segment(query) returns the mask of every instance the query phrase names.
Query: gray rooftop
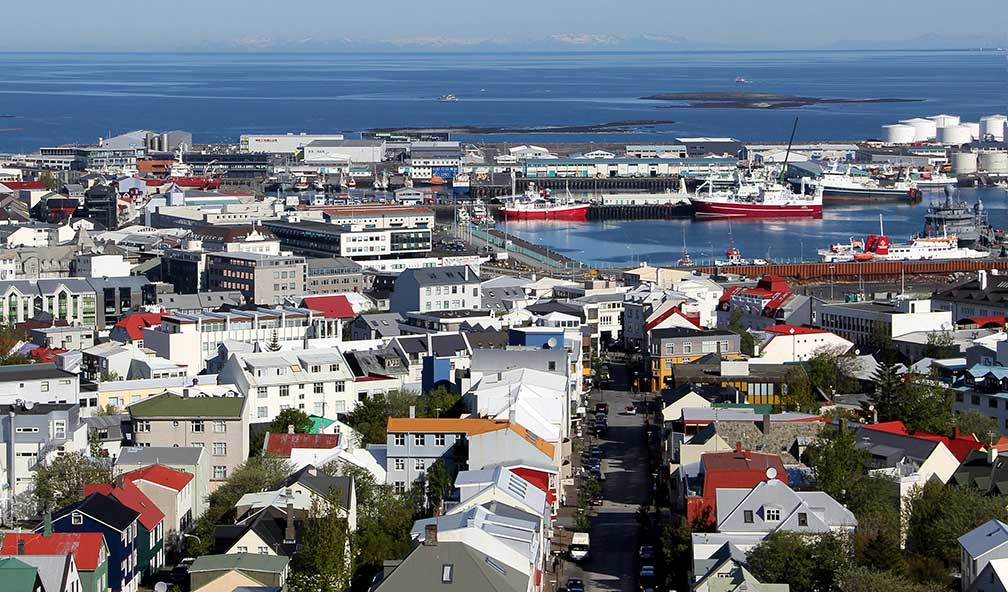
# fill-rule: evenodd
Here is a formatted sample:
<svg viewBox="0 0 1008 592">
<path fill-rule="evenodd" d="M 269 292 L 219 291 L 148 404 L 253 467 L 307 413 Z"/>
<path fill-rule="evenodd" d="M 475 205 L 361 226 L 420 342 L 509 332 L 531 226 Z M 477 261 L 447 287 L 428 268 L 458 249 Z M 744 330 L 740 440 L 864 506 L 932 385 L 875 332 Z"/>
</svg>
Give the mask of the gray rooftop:
<svg viewBox="0 0 1008 592">
<path fill-rule="evenodd" d="M 146 466 L 154 464 L 177 465 L 197 465 L 201 456 L 204 452 L 203 447 L 123 447 L 117 460 L 117 465 Z"/>
</svg>

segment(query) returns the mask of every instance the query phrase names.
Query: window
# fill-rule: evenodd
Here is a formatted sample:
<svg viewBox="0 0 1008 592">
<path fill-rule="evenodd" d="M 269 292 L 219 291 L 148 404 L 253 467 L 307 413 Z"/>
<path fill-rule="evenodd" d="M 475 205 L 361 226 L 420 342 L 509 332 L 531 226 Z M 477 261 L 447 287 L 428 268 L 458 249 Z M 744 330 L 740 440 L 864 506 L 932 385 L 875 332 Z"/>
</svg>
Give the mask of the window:
<svg viewBox="0 0 1008 592">
<path fill-rule="evenodd" d="M 290 389 L 289 385 L 281 385 L 280 388 L 280 396 L 283 397 L 289 396 Z"/>
<path fill-rule="evenodd" d="M 394 484 L 394 490 L 397 494 L 401 494 L 405 492 L 406 488 L 405 487 L 405 482 L 401 481 L 396 481 Z"/>
<path fill-rule="evenodd" d="M 226 423 L 223 421 L 213 421 L 213 431 L 216 433 L 224 433 L 226 430 Z"/>
<path fill-rule="evenodd" d="M 991 396 L 988 400 L 988 404 L 990 408 L 996 408 L 998 407 L 998 403 L 996 398 L 992 397 Z"/>
<path fill-rule="evenodd" d="M 766 508 L 764 511 L 765 520 L 769 522 L 775 522 L 780 520 L 780 514 L 781 510 L 778 508 Z"/>
<path fill-rule="evenodd" d="M 238 553 L 247 553 L 248 551 L 248 547 L 246 546 L 238 546 L 236 549 Z"/>
<path fill-rule="evenodd" d="M 144 420 L 140 420 L 136 422 L 136 432 L 150 432 L 151 426 L 150 421 Z"/>
<path fill-rule="evenodd" d="M 226 442 L 213 442 L 213 456 L 226 456 L 227 452 L 227 447 Z"/>
<path fill-rule="evenodd" d="M 257 408 L 257 417 L 260 418 L 267 418 L 268 416 L 268 408 L 264 406 L 262 406 Z"/>
<path fill-rule="evenodd" d="M 343 381 L 336 381 L 334 384 L 335 388 L 335 392 L 340 393 L 344 392 L 345 390 L 345 382 Z"/>
<path fill-rule="evenodd" d="M 426 470 L 426 468 L 424 459 L 418 459 L 415 459 L 415 470 L 417 471 L 421 471 L 421 472 Z"/>
<path fill-rule="evenodd" d="M 40 384 L 40 388 L 41 392 L 49 392 L 49 382 L 47 381 L 42 381 Z"/>
<path fill-rule="evenodd" d="M 400 471 L 405 471 L 405 458 L 394 458 L 394 464 L 395 470 Z"/>
<path fill-rule="evenodd" d="M 556 362 L 554 361 L 548 361 L 548 371 L 555 371 L 556 369 Z"/>
<path fill-rule="evenodd" d="M 73 513 L 72 514 L 72 524 L 75 525 L 81 525 L 83 522 L 83 517 L 80 513 L 76 512 L 75 512 Z"/>
<path fill-rule="evenodd" d="M 257 388 L 257 397 L 260 398 L 266 398 L 267 396 L 267 387 L 261 386 Z"/>
<path fill-rule="evenodd" d="M 323 394 L 324 390 L 324 384 L 322 383 L 314 383 L 313 390 L 314 390 L 314 394 Z"/>
<path fill-rule="evenodd" d="M 213 480 L 223 480 L 227 478 L 227 466 L 215 465 L 213 468 Z"/>
<path fill-rule="evenodd" d="M 417 446 L 423 446 L 425 443 L 425 435 L 423 434 L 414 434 L 414 445 Z"/>
<path fill-rule="evenodd" d="M 748 524 L 752 524 L 754 521 L 753 511 L 751 510 L 744 510 L 744 523 Z"/>
<path fill-rule="evenodd" d="M 204 421 L 191 421 L 191 431 L 195 433 L 201 433 L 205 431 L 204 426 Z"/>
<path fill-rule="evenodd" d="M 58 439 L 62 439 L 66 437 L 66 420 L 55 420 L 54 423 L 54 438 Z"/>
<path fill-rule="evenodd" d="M 807 513 L 801 512 L 798 515 L 798 524 L 800 527 L 804 527 L 808 526 L 808 518 Z"/>
<path fill-rule="evenodd" d="M 264 555 L 268 554 L 268 547 L 264 546 L 259 546 L 258 549 L 258 553 Z"/>
<path fill-rule="evenodd" d="M 440 446 L 445 446 L 446 442 L 446 438 L 445 434 L 436 434 L 435 437 L 435 445 Z"/>
<path fill-rule="evenodd" d="M 399 446 L 405 446 L 405 442 L 406 438 L 405 434 L 394 434 L 394 445 Z"/>
</svg>

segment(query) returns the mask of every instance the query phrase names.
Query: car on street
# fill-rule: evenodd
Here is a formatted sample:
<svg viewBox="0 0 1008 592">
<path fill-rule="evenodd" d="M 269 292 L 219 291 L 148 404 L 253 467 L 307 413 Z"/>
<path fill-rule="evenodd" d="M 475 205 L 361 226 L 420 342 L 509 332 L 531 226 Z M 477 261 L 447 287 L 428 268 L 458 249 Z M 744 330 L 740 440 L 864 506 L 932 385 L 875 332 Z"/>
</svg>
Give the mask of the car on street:
<svg viewBox="0 0 1008 592">
<path fill-rule="evenodd" d="M 640 547 L 638 555 L 642 563 L 646 564 L 650 564 L 655 558 L 655 547 L 650 545 L 645 545 Z"/>
<path fill-rule="evenodd" d="M 595 432 L 597 437 L 602 437 L 607 435 L 607 431 L 608 427 L 606 424 L 600 424 L 596 425 Z"/>
<path fill-rule="evenodd" d="M 596 414 L 602 414 L 607 415 L 609 412 L 609 404 L 602 402 L 596 404 L 595 409 Z"/>
<path fill-rule="evenodd" d="M 624 412 L 627 415 L 635 415 L 637 414 L 637 410 L 635 406 L 631 405 L 625 407 Z"/>
<path fill-rule="evenodd" d="M 584 582 L 579 578 L 568 578 L 566 586 L 568 592 L 585 592 Z"/>
<path fill-rule="evenodd" d="M 640 570 L 638 577 L 639 590 L 644 590 L 655 587 L 656 581 L 656 573 L 653 565 L 644 565 Z"/>
</svg>

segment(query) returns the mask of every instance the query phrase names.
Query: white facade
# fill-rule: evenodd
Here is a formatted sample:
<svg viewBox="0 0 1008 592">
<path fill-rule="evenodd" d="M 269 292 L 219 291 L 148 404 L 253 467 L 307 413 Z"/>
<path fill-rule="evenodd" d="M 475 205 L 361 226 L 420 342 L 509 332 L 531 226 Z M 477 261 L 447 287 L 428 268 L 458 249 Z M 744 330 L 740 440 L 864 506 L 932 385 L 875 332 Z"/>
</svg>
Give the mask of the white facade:
<svg viewBox="0 0 1008 592">
<path fill-rule="evenodd" d="M 772 333 L 769 339 L 763 342 L 757 357 L 750 358 L 750 364 L 779 364 L 806 361 L 823 351 L 835 351 L 846 352 L 854 346 L 853 342 L 828 331 L 822 330 L 809 330 L 805 328 L 797 327 L 794 334 L 776 332 Z"/>
<path fill-rule="evenodd" d="M 234 353 L 222 368 L 220 375 L 222 382 L 235 384 L 239 391 L 247 397 L 247 411 L 250 423 L 268 423 L 284 409 L 298 409 L 309 414 L 324 416 L 351 412 L 356 402 L 356 391 L 354 387 L 354 377 L 340 351 L 334 348 L 327 348 L 293 352 Z"/>
<path fill-rule="evenodd" d="M 72 263 L 75 277 L 99 278 L 108 277 L 128 277 L 131 273 L 132 265 L 120 255 L 102 255 L 93 254 L 89 255 L 78 255 Z"/>
<path fill-rule="evenodd" d="M 344 139 L 343 134 L 289 134 L 244 134 L 240 136 L 239 149 L 245 153 L 296 154 L 306 146 L 317 140 L 339 141 Z"/>
</svg>

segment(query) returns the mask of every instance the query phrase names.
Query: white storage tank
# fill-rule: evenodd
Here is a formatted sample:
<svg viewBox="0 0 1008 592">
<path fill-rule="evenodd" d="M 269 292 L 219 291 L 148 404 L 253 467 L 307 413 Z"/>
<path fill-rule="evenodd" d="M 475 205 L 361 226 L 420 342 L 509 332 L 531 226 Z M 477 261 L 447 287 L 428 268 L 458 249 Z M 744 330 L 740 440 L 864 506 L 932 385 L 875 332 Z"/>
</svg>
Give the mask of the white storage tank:
<svg viewBox="0 0 1008 592">
<path fill-rule="evenodd" d="M 960 124 L 960 117 L 952 115 L 940 114 L 938 115 L 929 116 L 927 119 L 934 121 L 936 124 L 938 129 L 945 127 L 955 126 Z"/>
<path fill-rule="evenodd" d="M 935 139 L 937 132 L 937 126 L 935 122 L 929 119 L 917 118 L 898 121 L 899 123 L 912 126 L 915 130 L 915 141 L 921 142 Z"/>
<path fill-rule="evenodd" d="M 1003 141 L 1005 137 L 1005 131 L 1004 133 L 1005 124 L 1008 119 L 1003 115 L 991 115 L 982 117 L 979 123 L 980 127 L 980 134 L 981 140 L 991 136 L 996 141 Z"/>
<path fill-rule="evenodd" d="M 953 173 L 957 175 L 970 174 L 977 172 L 977 162 L 978 164 L 977 154 L 972 152 L 956 152 L 951 155 L 951 161 Z"/>
<path fill-rule="evenodd" d="M 980 124 L 977 122 L 964 122 L 960 124 L 967 127 L 971 130 L 970 131 L 972 140 L 980 140 Z"/>
<path fill-rule="evenodd" d="M 884 141 L 889 144 L 906 144 L 911 143 L 915 140 L 916 134 L 915 127 L 904 124 L 882 125 L 882 130 Z"/>
<path fill-rule="evenodd" d="M 1003 174 L 1008 173 L 1008 152 L 1004 151 L 987 151 L 979 153 L 979 169 L 990 173 Z"/>
<path fill-rule="evenodd" d="M 970 128 L 963 125 L 953 125 L 945 127 L 939 127 L 937 131 L 937 142 L 947 145 L 961 145 L 969 143 L 972 139 Z"/>
</svg>

